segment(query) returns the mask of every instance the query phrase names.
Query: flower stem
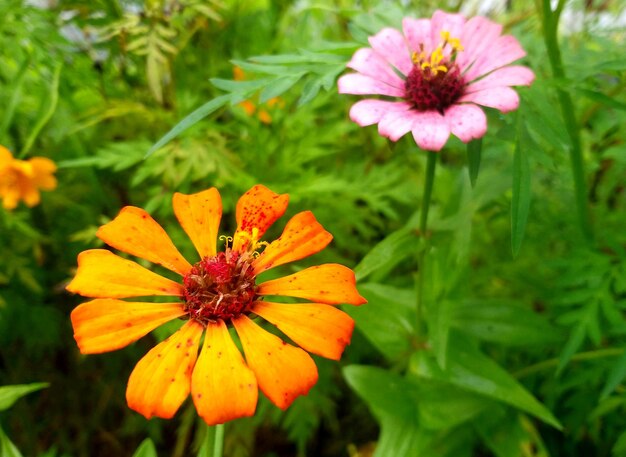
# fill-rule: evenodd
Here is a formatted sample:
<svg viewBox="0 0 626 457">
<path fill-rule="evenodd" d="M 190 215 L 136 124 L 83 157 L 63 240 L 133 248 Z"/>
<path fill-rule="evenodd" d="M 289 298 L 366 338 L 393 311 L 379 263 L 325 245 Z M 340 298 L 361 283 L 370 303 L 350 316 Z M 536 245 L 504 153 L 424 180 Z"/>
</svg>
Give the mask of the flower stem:
<svg viewBox="0 0 626 457">
<path fill-rule="evenodd" d="M 423 301 L 424 283 L 426 256 L 428 250 L 429 240 L 427 233 L 427 226 L 429 209 L 434 181 L 437 158 L 438 154 L 435 152 L 427 151 L 427 157 L 426 178 L 424 184 L 424 189 L 422 199 L 419 230 L 421 247 L 418 252 L 418 263 L 417 282 L 416 287 L 417 291 L 416 316 L 416 335 L 419 343 L 422 335 L 423 313 Z"/>
<path fill-rule="evenodd" d="M 587 184 L 586 184 L 581 142 L 573 101 L 568 92 L 557 86 L 557 95 L 565 124 L 571 144 L 569 152 L 574 182 L 575 198 L 580 228 L 583 235 L 590 243 L 593 239 L 593 232 L 587 204 Z M 565 3 L 563 0 L 559 0 L 556 10 L 552 10 L 549 0 L 542 0 L 543 35 L 552 71 L 555 78 L 562 81 L 566 79 L 566 75 L 563 64 L 557 36 L 559 17 Z"/>
<path fill-rule="evenodd" d="M 214 438 L 213 457 L 222 457 L 223 453 L 224 435 L 225 431 L 224 428 L 224 424 L 219 424 L 214 427 Z"/>
</svg>

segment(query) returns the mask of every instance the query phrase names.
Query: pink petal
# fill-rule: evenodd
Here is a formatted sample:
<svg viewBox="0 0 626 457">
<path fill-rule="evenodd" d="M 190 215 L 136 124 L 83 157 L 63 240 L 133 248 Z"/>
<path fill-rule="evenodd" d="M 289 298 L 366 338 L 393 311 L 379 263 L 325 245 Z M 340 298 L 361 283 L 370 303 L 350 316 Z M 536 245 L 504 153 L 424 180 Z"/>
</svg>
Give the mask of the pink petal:
<svg viewBox="0 0 626 457">
<path fill-rule="evenodd" d="M 406 42 L 403 36 L 398 30 L 391 28 L 384 28 L 375 35 L 369 38 L 369 42 L 371 46 L 379 55 L 405 75 L 409 74 L 413 66 L 409 50 Z"/>
<path fill-rule="evenodd" d="M 412 131 L 416 124 L 420 119 L 418 110 L 409 110 L 407 111 L 393 112 L 389 112 L 383 116 L 378 125 L 378 130 L 380 135 L 388 138 L 393 141 L 397 141 L 408 132 Z"/>
<path fill-rule="evenodd" d="M 350 119 L 361 126 L 368 126 L 379 122 L 386 114 L 397 111 L 406 111 L 410 109 L 411 105 L 405 102 L 395 102 L 369 99 L 358 101 L 350 108 Z"/>
<path fill-rule="evenodd" d="M 450 14 L 440 10 L 437 10 L 433 15 L 431 21 L 431 45 L 434 50 L 442 41 L 441 32 L 445 31 L 449 32 L 451 38 L 460 38 L 462 33 L 463 27 L 466 21 L 465 17 L 460 14 Z M 448 55 L 451 47 L 447 46 L 444 51 L 444 54 Z"/>
<path fill-rule="evenodd" d="M 460 39 L 464 49 L 457 57 L 457 61 L 462 71 L 484 53 L 486 48 L 490 46 L 501 34 L 502 30 L 502 26 L 483 17 L 477 16 L 469 19 L 465 24 L 462 31 Z"/>
<path fill-rule="evenodd" d="M 435 111 L 426 111 L 422 112 L 416 112 L 414 127 L 412 131 L 413 136 L 416 142 L 419 147 L 426 150 L 437 151 L 441 150 L 448 140 L 450 133 L 450 129 L 446 120 L 442 115 Z"/>
<path fill-rule="evenodd" d="M 472 104 L 455 104 L 448 108 L 445 112 L 444 116 L 448 122 L 452 134 L 456 136 L 465 143 L 484 136 L 487 130 L 487 119 L 483 110 L 476 105 Z"/>
<path fill-rule="evenodd" d="M 347 65 L 349 67 L 364 75 L 374 78 L 392 86 L 403 89 L 404 87 L 404 81 L 397 75 L 389 64 L 373 50 L 369 48 L 361 48 L 355 52 L 351 60 Z"/>
<path fill-rule="evenodd" d="M 391 86 L 371 77 L 363 75 L 359 73 L 353 73 L 342 76 L 338 81 L 338 85 L 339 93 L 344 94 L 367 95 L 377 94 L 378 95 L 386 95 L 396 97 L 403 97 L 405 93 L 404 89 L 401 89 Z"/>
<path fill-rule="evenodd" d="M 428 19 L 420 19 L 404 18 L 402 22 L 403 32 L 408 44 L 410 52 L 421 52 L 423 50 L 426 54 L 430 54 L 432 50 L 431 41 L 431 21 Z"/>
<path fill-rule="evenodd" d="M 534 74 L 529 68 L 522 66 L 506 66 L 490 73 L 486 76 L 468 85 L 466 92 L 474 92 L 495 87 L 524 85 L 529 86 L 535 78 Z"/>
<path fill-rule="evenodd" d="M 496 87 L 463 95 L 458 101 L 461 102 L 472 102 L 481 105 L 497 109 L 504 113 L 515 110 L 519 105 L 519 97 L 515 90 L 508 87 Z"/>
<path fill-rule="evenodd" d="M 510 35 L 506 35 L 500 37 L 478 57 L 472 66 L 468 70 L 466 74 L 467 80 L 471 81 L 478 77 L 486 74 L 496 69 L 509 64 L 527 55 L 516 38 Z"/>
</svg>

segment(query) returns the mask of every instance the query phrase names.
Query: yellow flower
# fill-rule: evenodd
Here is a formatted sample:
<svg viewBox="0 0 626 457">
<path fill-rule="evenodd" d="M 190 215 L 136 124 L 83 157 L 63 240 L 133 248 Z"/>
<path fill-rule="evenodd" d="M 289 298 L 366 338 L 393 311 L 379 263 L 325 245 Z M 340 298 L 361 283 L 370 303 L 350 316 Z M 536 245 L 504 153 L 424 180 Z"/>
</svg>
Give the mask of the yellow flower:
<svg viewBox="0 0 626 457">
<path fill-rule="evenodd" d="M 15 159 L 9 150 L 0 145 L 0 196 L 4 208 L 10 210 L 15 208 L 21 199 L 27 206 L 32 207 L 36 205 L 40 202 L 40 189 L 47 190 L 51 190 L 55 188 L 57 184 L 57 180 L 53 175 L 57 168 L 53 161 L 47 158 L 41 157 L 34 157 L 27 160 L 23 160 Z"/>
</svg>

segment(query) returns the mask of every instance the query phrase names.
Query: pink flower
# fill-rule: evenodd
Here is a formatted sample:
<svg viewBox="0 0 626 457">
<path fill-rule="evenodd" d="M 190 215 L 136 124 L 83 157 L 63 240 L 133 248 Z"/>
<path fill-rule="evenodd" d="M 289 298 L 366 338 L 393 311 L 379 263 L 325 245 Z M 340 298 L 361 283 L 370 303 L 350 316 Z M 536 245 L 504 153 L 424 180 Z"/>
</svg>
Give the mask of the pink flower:
<svg viewBox="0 0 626 457">
<path fill-rule="evenodd" d="M 378 123 L 379 133 L 395 142 L 410 131 L 421 149 L 438 151 L 445 145 L 451 133 L 466 143 L 483 136 L 487 129 L 486 115 L 478 105 L 494 108 L 504 113 L 514 110 L 519 106 L 519 95 L 509 86 L 530 85 L 534 79 L 534 73 L 526 67 L 508 65 L 526 55 L 516 38 L 510 35 L 501 35 L 502 26 L 482 17 L 474 17 L 468 20 L 460 14 L 450 14 L 437 10 L 430 19 L 405 18 L 402 24 L 403 32 L 388 27 L 368 39 L 371 47 L 358 49 L 347 66 L 357 72 L 344 75 L 338 81 L 339 93 L 363 95 L 380 95 L 391 99 L 365 99 L 354 104 L 350 111 L 350 118 L 362 127 Z"/>
</svg>

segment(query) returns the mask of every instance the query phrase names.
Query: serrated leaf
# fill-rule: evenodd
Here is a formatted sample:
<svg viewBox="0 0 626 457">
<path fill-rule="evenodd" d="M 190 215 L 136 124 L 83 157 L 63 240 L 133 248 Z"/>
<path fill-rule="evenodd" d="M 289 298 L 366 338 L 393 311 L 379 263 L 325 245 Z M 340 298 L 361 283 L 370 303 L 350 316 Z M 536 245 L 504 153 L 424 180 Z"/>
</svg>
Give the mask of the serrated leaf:
<svg viewBox="0 0 626 457">
<path fill-rule="evenodd" d="M 482 151 L 482 138 L 481 138 L 468 142 L 467 147 L 468 167 L 471 185 L 473 187 L 475 186 L 479 171 L 480 167 Z"/>
<path fill-rule="evenodd" d="M 143 158 L 147 158 L 157 150 L 166 144 L 192 126 L 226 104 L 230 100 L 231 96 L 229 95 L 223 95 L 218 97 L 217 97 L 201 106 L 183 119 L 150 148 L 150 149 Z"/>
<path fill-rule="evenodd" d="M 520 115 L 518 122 L 518 133 L 514 156 L 513 169 L 513 179 L 511 215 L 511 240 L 513 257 L 517 257 L 523 240 L 530 207 L 531 193 L 531 185 L 530 164 L 528 156 L 529 151 L 524 148 L 529 142 L 526 140 L 527 132 Z"/>
<path fill-rule="evenodd" d="M 583 343 L 589 328 L 590 323 L 598 318 L 598 305 L 596 301 L 592 301 L 583 308 L 579 313 L 580 317 L 577 321 L 577 323 L 570 335 L 559 357 L 559 363 L 556 372 L 556 376 L 559 376 L 567 365 L 575 353 L 579 350 Z"/>
<path fill-rule="evenodd" d="M 18 399 L 32 392 L 48 387 L 49 383 L 31 383 L 33 384 L 13 385 L 4 386 L 0 387 L 0 411 L 8 410 Z"/>
<path fill-rule="evenodd" d="M 146 438 L 139 446 L 134 453 L 132 457 L 158 457 L 157 454 L 156 449 L 154 444 L 150 438 Z"/>
<path fill-rule="evenodd" d="M 443 371 L 430 353 L 424 351 L 416 352 L 411 359 L 410 370 L 417 377 L 448 383 L 457 387 L 486 396 L 529 413 L 558 429 L 563 427 L 550 411 L 520 384 L 512 375 L 502 368 L 494 361 L 483 354 L 466 339 L 455 333 L 451 333 L 449 343 L 449 349 L 447 361 L 447 368 Z"/>
<path fill-rule="evenodd" d="M 319 81 L 315 79 L 309 79 L 303 86 L 302 92 L 297 104 L 298 107 L 302 106 L 312 100 L 316 97 L 320 90 L 321 86 Z"/>
<path fill-rule="evenodd" d="M 601 393 L 600 400 L 604 400 L 614 391 L 616 387 L 626 379 L 626 349 L 615 363 L 609 373 L 607 380 L 603 389 Z"/>
</svg>

